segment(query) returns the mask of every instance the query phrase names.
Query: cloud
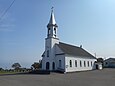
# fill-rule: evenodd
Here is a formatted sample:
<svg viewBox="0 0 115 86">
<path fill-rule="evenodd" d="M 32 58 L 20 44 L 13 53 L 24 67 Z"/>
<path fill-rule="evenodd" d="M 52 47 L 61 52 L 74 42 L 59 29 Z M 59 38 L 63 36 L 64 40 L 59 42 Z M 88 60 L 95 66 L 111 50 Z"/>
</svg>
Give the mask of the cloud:
<svg viewBox="0 0 115 86">
<path fill-rule="evenodd" d="M 3 0 L 0 0 L 0 32 L 10 32 L 15 31 L 15 20 L 13 15 L 12 17 L 12 13 L 10 11 L 6 11 L 8 12 L 3 16 L 2 16 L 7 7 L 5 3 L 7 3 Z"/>
<path fill-rule="evenodd" d="M 6 13 L 8 14 L 6 15 L 1 19 L 3 20 L 0 20 L 0 32 L 10 32 L 15 31 L 15 20 L 11 15 L 10 13 Z"/>
<path fill-rule="evenodd" d="M 7 32 L 6 31 L 8 32 L 9 30 L 10 32 L 15 31 L 14 27 L 16 26 L 13 24 L 0 24 L 0 32 L 3 31 Z"/>
</svg>

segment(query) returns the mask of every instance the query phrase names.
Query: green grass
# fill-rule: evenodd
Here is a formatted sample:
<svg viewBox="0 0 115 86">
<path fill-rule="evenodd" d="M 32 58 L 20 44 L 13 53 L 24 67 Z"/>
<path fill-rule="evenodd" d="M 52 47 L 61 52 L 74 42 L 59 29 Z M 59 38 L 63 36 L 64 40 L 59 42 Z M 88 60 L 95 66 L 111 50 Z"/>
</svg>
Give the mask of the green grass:
<svg viewBox="0 0 115 86">
<path fill-rule="evenodd" d="M 9 71 L 0 71 L 0 74 L 14 74 L 19 73 L 21 72 Z"/>
</svg>

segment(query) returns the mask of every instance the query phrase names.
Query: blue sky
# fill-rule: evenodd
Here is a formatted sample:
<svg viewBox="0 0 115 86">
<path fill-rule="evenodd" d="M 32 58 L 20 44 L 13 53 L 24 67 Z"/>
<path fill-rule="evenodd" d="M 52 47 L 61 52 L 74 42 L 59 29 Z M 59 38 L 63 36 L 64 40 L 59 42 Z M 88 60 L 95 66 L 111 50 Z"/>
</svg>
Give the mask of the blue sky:
<svg viewBox="0 0 115 86">
<path fill-rule="evenodd" d="M 54 6 L 56 21 L 59 27 L 58 30 L 58 36 L 60 40 L 60 41 L 78 46 L 83 45 L 83 48 L 87 50 L 92 54 L 96 53 L 98 57 L 103 56 L 104 58 L 107 57 L 115 57 L 115 5 L 115 0 L 16 0 L 12 7 L 11 8 L 2 19 L 0 22 L 0 67 L 9 68 L 15 62 L 19 62 L 22 66 L 23 67 L 30 67 L 31 64 L 41 59 L 41 54 L 42 54 L 44 50 L 45 38 L 47 34 L 47 27 L 46 27 L 49 21 L 51 11 L 51 7 Z M 0 17 L 2 14 L 8 7 L 12 1 L 13 0 L 0 0 Z"/>
</svg>

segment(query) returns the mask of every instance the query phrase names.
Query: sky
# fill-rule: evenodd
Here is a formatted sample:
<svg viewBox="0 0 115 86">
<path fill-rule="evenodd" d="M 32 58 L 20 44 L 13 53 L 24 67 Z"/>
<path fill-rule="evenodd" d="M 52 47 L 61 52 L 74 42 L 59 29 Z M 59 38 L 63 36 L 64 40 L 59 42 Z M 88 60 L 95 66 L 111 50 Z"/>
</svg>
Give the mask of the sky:
<svg viewBox="0 0 115 86">
<path fill-rule="evenodd" d="M 41 56 L 44 50 L 45 44 L 45 39 L 47 35 L 47 27 L 46 27 L 49 21 L 51 12 L 51 8 L 53 5 L 56 20 L 58 27 L 58 36 L 61 42 L 72 44 L 78 46 L 82 45 L 84 49 L 88 51 L 92 54 L 96 53 L 97 58 L 98 57 L 103 57 L 104 59 L 110 57 L 115 57 L 115 5 L 115 0 L 16 0 L 12 6 L 2 18 L 0 21 L 0 67 L 7 68 L 11 68 L 12 63 L 18 62 L 20 63 L 22 67 L 30 67 L 32 63 L 37 62 L 42 58 Z M 0 0 L 0 17 L 9 6 L 13 0 Z"/>
</svg>

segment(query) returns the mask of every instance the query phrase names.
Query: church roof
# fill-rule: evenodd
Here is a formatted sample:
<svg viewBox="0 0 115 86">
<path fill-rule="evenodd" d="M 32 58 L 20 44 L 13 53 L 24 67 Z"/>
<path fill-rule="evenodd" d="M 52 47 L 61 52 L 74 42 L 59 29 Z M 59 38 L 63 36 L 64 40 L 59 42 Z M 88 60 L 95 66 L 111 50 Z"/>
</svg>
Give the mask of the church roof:
<svg viewBox="0 0 115 86">
<path fill-rule="evenodd" d="M 58 45 L 59 47 L 65 54 L 75 56 L 79 56 L 86 57 L 90 57 L 94 59 L 97 59 L 95 57 L 81 47 L 79 47 L 72 45 L 66 44 L 61 42 L 60 41 Z"/>
<path fill-rule="evenodd" d="M 104 61 L 114 61 L 115 63 L 115 58 L 109 58 Z"/>
</svg>

